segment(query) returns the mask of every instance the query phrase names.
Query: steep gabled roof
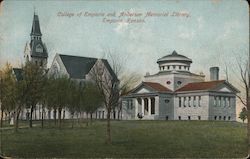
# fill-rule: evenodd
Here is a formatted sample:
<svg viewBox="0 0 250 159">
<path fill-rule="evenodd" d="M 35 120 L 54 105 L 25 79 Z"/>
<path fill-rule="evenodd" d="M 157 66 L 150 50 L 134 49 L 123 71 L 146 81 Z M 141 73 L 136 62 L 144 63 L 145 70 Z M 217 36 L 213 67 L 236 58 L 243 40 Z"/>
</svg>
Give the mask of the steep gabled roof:
<svg viewBox="0 0 250 159">
<path fill-rule="evenodd" d="M 85 75 L 88 74 L 91 69 L 94 65 L 97 60 L 96 58 L 82 57 L 78 56 L 66 55 L 59 54 L 60 57 L 65 67 L 71 78 L 84 79 L 85 79 Z"/>
<path fill-rule="evenodd" d="M 17 81 L 23 80 L 23 74 L 22 76 L 23 70 L 20 68 L 13 68 L 13 71 Z"/>
<path fill-rule="evenodd" d="M 114 79 L 112 80 L 119 81 L 118 78 L 114 72 L 110 65 L 106 59 L 102 59 L 102 63 L 103 62 L 105 66 L 108 70 L 110 74 L 113 78 Z"/>
<path fill-rule="evenodd" d="M 201 82 L 189 83 L 180 88 L 176 90 L 176 92 L 189 91 L 205 90 L 209 90 L 214 88 L 220 84 L 225 83 L 225 80 L 219 80 L 215 81 Z"/>
<path fill-rule="evenodd" d="M 41 36 L 42 34 L 41 33 L 39 21 L 38 15 L 34 14 L 32 27 L 31 32 L 30 36 L 31 35 Z"/>
</svg>

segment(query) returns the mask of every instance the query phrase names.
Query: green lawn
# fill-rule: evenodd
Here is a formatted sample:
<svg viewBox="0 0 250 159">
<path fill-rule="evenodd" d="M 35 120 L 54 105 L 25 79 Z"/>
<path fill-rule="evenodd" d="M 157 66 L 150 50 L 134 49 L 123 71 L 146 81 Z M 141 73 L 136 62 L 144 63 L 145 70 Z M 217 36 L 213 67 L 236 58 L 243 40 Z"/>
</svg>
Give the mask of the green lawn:
<svg viewBox="0 0 250 159">
<path fill-rule="evenodd" d="M 20 129 L 18 133 L 14 133 L 13 130 L 3 130 L 2 137 L 3 151 L 6 156 L 17 157 L 30 157 L 34 158 L 40 157 L 44 158 L 61 157 L 67 158 L 100 157 L 127 157 L 132 158 L 139 157 L 143 158 L 176 157 L 185 157 L 198 158 L 202 157 L 217 158 L 222 158 L 229 157 L 231 158 L 247 156 L 246 129 L 244 124 L 233 122 L 192 121 L 112 121 L 112 145 L 105 145 L 106 121 L 95 121 L 92 125 L 88 126 L 76 127 L 73 129 L 70 128 L 70 124 L 64 124 L 64 126 L 60 131 L 58 128 L 48 127 L 42 129 L 38 127 Z"/>
</svg>

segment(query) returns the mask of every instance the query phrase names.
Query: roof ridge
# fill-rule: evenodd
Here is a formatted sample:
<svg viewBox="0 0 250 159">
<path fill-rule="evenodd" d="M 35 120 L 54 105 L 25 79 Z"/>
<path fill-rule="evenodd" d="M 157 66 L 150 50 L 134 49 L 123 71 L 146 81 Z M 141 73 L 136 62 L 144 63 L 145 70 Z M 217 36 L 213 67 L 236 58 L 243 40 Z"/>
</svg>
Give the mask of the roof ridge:
<svg viewBox="0 0 250 159">
<path fill-rule="evenodd" d="M 80 58 L 78 57 L 83 58 L 88 58 L 93 59 L 97 59 L 99 58 L 91 57 L 84 56 L 74 55 L 62 54 L 58 53 L 59 56 L 65 56 L 72 57 L 76 57 Z"/>
<path fill-rule="evenodd" d="M 175 91 L 175 92 L 182 91 L 190 91 L 190 89 L 193 90 L 207 90 L 211 89 L 215 87 L 217 85 L 221 83 L 223 83 L 227 80 L 213 80 L 215 81 L 210 81 L 196 82 L 188 83 L 185 85 L 176 90 Z M 199 87 L 197 86 L 202 85 Z M 215 86 L 213 85 L 215 84 Z M 209 84 L 211 85 L 208 85 Z"/>
</svg>

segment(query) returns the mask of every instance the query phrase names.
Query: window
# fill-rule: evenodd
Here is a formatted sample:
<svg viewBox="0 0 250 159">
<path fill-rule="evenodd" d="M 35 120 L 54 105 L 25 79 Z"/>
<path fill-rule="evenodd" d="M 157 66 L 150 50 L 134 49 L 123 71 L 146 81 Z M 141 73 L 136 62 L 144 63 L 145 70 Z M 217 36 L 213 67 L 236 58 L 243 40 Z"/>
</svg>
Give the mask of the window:
<svg viewBox="0 0 250 159">
<path fill-rule="evenodd" d="M 43 52 L 43 48 L 39 43 L 36 47 L 36 52 L 42 53 Z"/>
<path fill-rule="evenodd" d="M 230 118 L 232 117 L 228 116 L 228 120 L 232 119 Z"/>
<path fill-rule="evenodd" d="M 182 103 L 181 102 L 181 97 L 179 97 L 179 106 L 180 108 Z"/>
<path fill-rule="evenodd" d="M 201 96 L 199 96 L 198 106 L 200 107 L 201 105 Z"/>
<path fill-rule="evenodd" d="M 198 120 L 201 120 L 201 116 L 198 116 Z"/>
<path fill-rule="evenodd" d="M 166 116 L 166 120 L 168 120 L 168 116 Z"/>
<path fill-rule="evenodd" d="M 38 63 L 36 60 L 35 62 L 36 66 Z"/>
<path fill-rule="evenodd" d="M 181 85 L 183 83 L 181 81 L 177 81 L 177 85 Z"/>
<path fill-rule="evenodd" d="M 226 120 L 226 116 L 224 116 L 223 120 Z"/>
<path fill-rule="evenodd" d="M 186 70 L 186 66 L 184 66 L 185 71 Z"/>
<path fill-rule="evenodd" d="M 218 106 L 221 106 L 221 97 L 219 97 L 218 104 Z"/>
<path fill-rule="evenodd" d="M 179 66 L 179 70 L 181 70 L 181 66 Z"/>
<path fill-rule="evenodd" d="M 214 120 L 217 120 L 217 116 L 214 116 Z"/>
<path fill-rule="evenodd" d="M 223 97 L 221 97 L 221 103 L 224 108 L 225 106 L 225 98 Z"/>
<path fill-rule="evenodd" d="M 177 67 L 174 65 L 173 68 L 174 69 Z"/>
<path fill-rule="evenodd" d="M 188 102 L 188 106 L 191 107 L 191 97 L 189 97 Z"/>
<path fill-rule="evenodd" d="M 167 66 L 168 71 L 170 68 L 170 66 Z"/>
<path fill-rule="evenodd" d="M 165 66 L 162 67 L 164 71 L 165 67 Z"/>
<path fill-rule="evenodd" d="M 155 98 L 151 98 L 151 114 L 155 114 Z"/>
<path fill-rule="evenodd" d="M 181 116 L 177 117 L 180 119 L 178 120 L 181 120 Z"/>
<path fill-rule="evenodd" d="M 226 106 L 229 107 L 230 105 L 229 106 L 230 97 L 228 97 L 226 101 Z"/>
<path fill-rule="evenodd" d="M 40 66 L 43 66 L 43 61 L 41 59 L 40 64 Z"/>
<path fill-rule="evenodd" d="M 188 116 L 188 120 L 191 120 L 191 116 Z"/>
<path fill-rule="evenodd" d="M 219 116 L 219 120 L 221 120 L 221 116 Z"/>
<path fill-rule="evenodd" d="M 185 108 L 186 106 L 186 97 L 184 97 L 184 102 L 183 100 L 184 106 Z"/>
<path fill-rule="evenodd" d="M 214 96 L 213 103 L 214 106 L 216 106 L 216 96 Z"/>
<path fill-rule="evenodd" d="M 196 107 L 196 96 L 194 96 L 193 99 L 193 106 Z"/>
<path fill-rule="evenodd" d="M 165 82 L 169 85 L 170 83 L 171 85 L 171 81 L 170 81 Z"/>
</svg>

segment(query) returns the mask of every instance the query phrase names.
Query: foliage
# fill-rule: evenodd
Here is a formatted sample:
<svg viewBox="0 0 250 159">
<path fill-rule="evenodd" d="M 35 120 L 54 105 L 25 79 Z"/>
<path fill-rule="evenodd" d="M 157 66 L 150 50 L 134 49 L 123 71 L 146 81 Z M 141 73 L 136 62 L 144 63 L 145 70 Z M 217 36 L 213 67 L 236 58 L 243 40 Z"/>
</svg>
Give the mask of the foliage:
<svg viewBox="0 0 250 159">
<path fill-rule="evenodd" d="M 244 107 L 243 107 L 239 115 L 239 117 L 243 122 L 243 124 L 246 118 L 247 120 L 247 109 Z"/>
</svg>

